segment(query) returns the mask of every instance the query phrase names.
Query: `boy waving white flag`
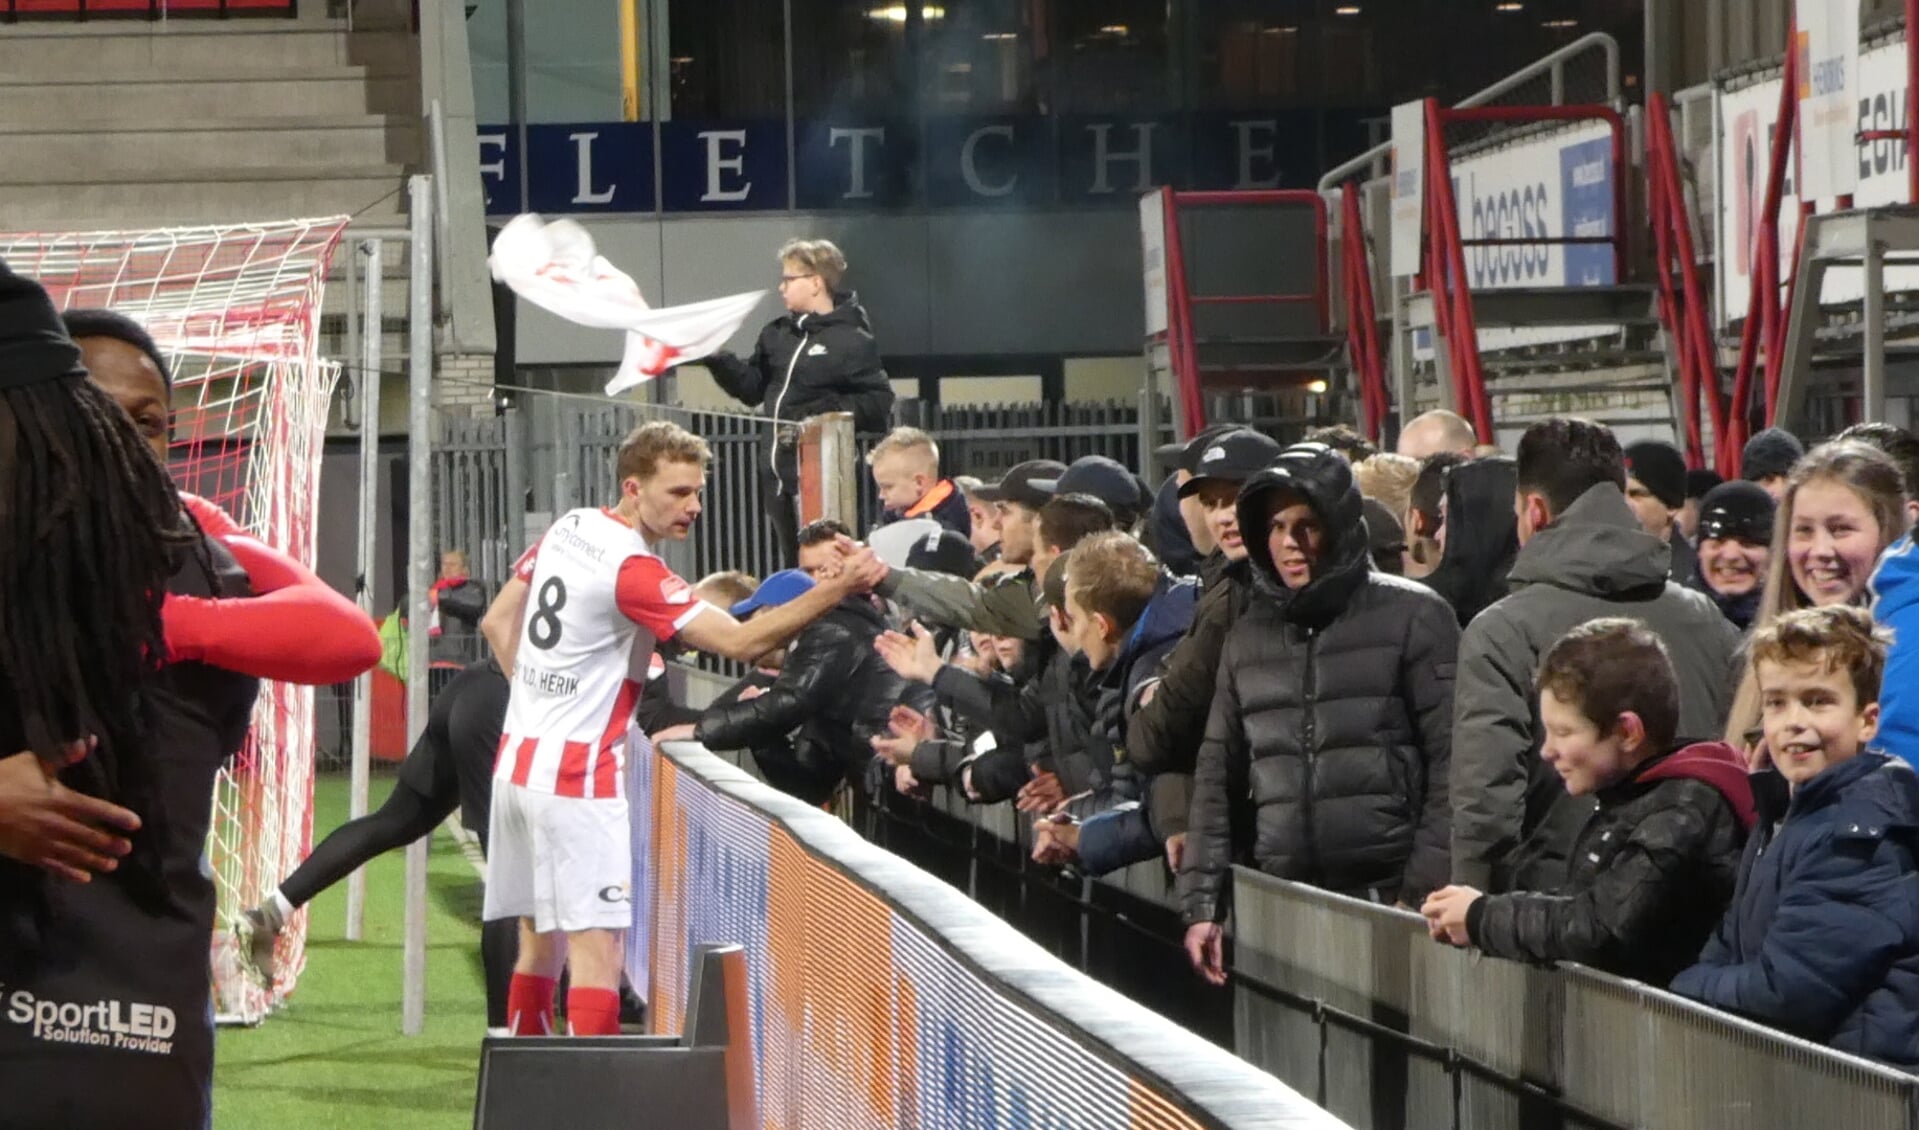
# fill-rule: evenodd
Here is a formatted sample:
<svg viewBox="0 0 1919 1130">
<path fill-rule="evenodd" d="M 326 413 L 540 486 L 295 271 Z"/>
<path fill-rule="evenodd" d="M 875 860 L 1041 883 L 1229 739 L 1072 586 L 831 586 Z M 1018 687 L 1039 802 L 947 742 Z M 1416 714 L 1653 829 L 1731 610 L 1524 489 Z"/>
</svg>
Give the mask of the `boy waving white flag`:
<svg viewBox="0 0 1919 1130">
<path fill-rule="evenodd" d="M 764 291 L 748 292 L 675 307 L 649 308 L 636 282 L 597 254 L 591 235 L 577 222 L 561 219 L 548 224 L 537 214 L 523 214 L 510 221 L 496 237 L 489 261 L 494 278 L 510 287 L 516 294 L 561 317 L 584 326 L 626 331 L 627 339 L 621 366 L 604 391 L 612 396 L 659 376 L 672 366 L 698 360 L 718 350 L 729 340 L 764 296 Z"/>
</svg>

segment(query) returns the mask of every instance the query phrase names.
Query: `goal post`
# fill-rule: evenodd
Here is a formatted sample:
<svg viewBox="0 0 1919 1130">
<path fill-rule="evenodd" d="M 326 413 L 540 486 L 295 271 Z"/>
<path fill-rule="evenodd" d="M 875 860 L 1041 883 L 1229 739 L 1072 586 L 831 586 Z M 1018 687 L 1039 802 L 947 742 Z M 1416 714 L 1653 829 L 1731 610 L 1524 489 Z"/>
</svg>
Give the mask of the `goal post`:
<svg viewBox="0 0 1919 1130">
<path fill-rule="evenodd" d="M 320 470 L 328 413 L 340 367 L 319 355 L 318 330 L 324 280 L 349 218 L 334 217 L 260 224 L 125 231 L 0 234 L 0 259 L 43 284 L 61 309 L 104 308 L 123 313 L 145 326 L 171 364 L 173 425 L 168 464 L 179 487 L 220 505 L 255 537 L 311 566 L 314 562 Z M 266 682 L 243 748 L 217 779 L 207 853 L 216 878 L 219 904 L 210 956 L 216 1013 L 221 1022 L 257 1022 L 295 982 L 304 965 L 305 913 L 297 914 L 280 935 L 276 984 L 262 987 L 244 973 L 231 928 L 243 910 L 258 903 L 303 857 L 310 844 L 315 743 L 313 689 Z"/>
</svg>

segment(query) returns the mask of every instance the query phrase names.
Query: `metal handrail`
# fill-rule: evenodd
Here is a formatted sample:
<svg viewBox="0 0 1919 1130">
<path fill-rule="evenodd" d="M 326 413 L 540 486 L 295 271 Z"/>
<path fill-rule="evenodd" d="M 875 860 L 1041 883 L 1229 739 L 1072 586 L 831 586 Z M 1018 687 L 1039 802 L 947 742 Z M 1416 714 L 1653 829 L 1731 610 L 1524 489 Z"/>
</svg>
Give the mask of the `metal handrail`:
<svg viewBox="0 0 1919 1130">
<path fill-rule="evenodd" d="M 1601 51 L 1606 61 L 1607 83 L 1606 103 L 1616 109 L 1622 105 L 1621 54 L 1618 40 L 1604 32 L 1593 32 L 1582 36 L 1455 104 L 1454 109 L 1477 108 L 1505 95 L 1544 74 L 1550 75 L 1552 82 L 1551 105 L 1564 105 L 1563 74 L 1566 61 L 1596 48 Z M 1376 146 L 1328 171 L 1318 182 L 1318 191 L 1327 192 L 1354 175 L 1389 158 L 1393 144 L 1389 141 Z"/>
<path fill-rule="evenodd" d="M 1377 308 L 1357 185 L 1349 182 L 1341 188 L 1342 226 L 1342 258 L 1345 288 L 1348 348 L 1361 398 L 1365 434 L 1378 443 L 1391 400 L 1385 385 L 1382 351 L 1378 335 Z"/>
<path fill-rule="evenodd" d="M 1626 254 L 1624 177 L 1615 174 L 1612 230 L 1606 237 L 1470 238 L 1462 237 L 1445 133 L 1448 124 L 1480 122 L 1518 123 L 1600 121 L 1609 127 L 1614 170 L 1626 169 L 1625 124 L 1619 111 L 1603 106 L 1482 107 L 1444 110 L 1435 99 L 1426 100 L 1426 238 L 1422 272 L 1416 287 L 1432 291 L 1436 323 L 1448 351 L 1455 396 L 1482 442 L 1493 442 L 1493 430 L 1464 250 L 1466 246 L 1579 244 L 1605 241 L 1613 246 L 1616 281 L 1625 277 Z"/>
<path fill-rule="evenodd" d="M 1205 426 L 1205 400 L 1198 370 L 1198 350 L 1192 316 L 1193 304 L 1252 303 L 1313 303 L 1320 333 L 1327 333 L 1330 326 L 1329 221 L 1327 202 L 1321 192 L 1304 190 L 1169 191 L 1164 192 L 1165 250 L 1169 288 L 1168 347 L 1186 428 L 1195 433 Z M 1312 209 L 1315 225 L 1315 257 L 1314 290 L 1301 294 L 1192 296 L 1187 281 L 1183 243 L 1177 221 L 1181 205 L 1198 207 L 1248 204 L 1296 205 Z"/>
<path fill-rule="evenodd" d="M 1728 473 L 1728 464 L 1720 444 L 1726 428 L 1726 409 L 1719 385 L 1714 343 L 1697 272 L 1696 244 L 1679 174 L 1678 151 L 1671 125 L 1671 109 L 1666 95 L 1656 92 L 1648 99 L 1646 156 L 1649 219 L 1656 245 L 1655 263 L 1662 323 L 1673 347 L 1681 384 L 1681 425 L 1689 466 L 1700 467 L 1704 462 L 1699 403 L 1703 396 L 1710 412 L 1715 444 L 1714 464 L 1722 475 Z M 1681 280 L 1675 288 L 1675 271 Z"/>
</svg>

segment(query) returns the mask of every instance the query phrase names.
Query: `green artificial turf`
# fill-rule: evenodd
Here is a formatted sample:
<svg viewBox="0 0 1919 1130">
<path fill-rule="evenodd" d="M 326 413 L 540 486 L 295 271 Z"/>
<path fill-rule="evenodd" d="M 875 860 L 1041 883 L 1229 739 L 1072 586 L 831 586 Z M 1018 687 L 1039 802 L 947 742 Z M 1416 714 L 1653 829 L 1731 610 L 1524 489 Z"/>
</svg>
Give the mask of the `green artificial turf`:
<svg viewBox="0 0 1919 1130">
<path fill-rule="evenodd" d="M 325 892 L 311 904 L 306 969 L 289 1001 L 257 1027 L 218 1030 L 214 1079 L 215 1125 L 222 1130 L 331 1130 L 470 1128 L 479 1049 L 485 1022 L 484 990 L 479 964 L 480 881 L 452 838 L 442 830 L 433 835 L 429 879 L 426 1023 L 422 1036 L 401 1035 L 404 852 L 389 853 L 368 866 L 364 940 L 344 940 L 345 883 Z M 346 820 L 348 791 L 345 777 L 325 775 L 316 785 L 315 840 Z M 371 803 L 377 807 L 391 783 L 376 780 Z"/>
</svg>

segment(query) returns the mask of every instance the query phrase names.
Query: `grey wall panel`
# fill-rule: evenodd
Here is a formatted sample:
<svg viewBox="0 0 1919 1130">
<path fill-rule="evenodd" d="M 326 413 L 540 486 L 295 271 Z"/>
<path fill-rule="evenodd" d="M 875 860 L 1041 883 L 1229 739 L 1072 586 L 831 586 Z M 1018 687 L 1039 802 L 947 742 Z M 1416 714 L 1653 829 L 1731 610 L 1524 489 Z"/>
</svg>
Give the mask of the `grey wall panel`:
<svg viewBox="0 0 1919 1130">
<path fill-rule="evenodd" d="M 929 223 L 930 262 L 927 293 L 934 315 L 930 352 L 938 354 L 1019 353 L 1050 355 L 1138 352 L 1144 329 L 1138 221 L 1133 209 L 1107 211 L 1032 211 L 950 214 L 933 217 Z"/>
</svg>

